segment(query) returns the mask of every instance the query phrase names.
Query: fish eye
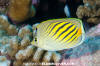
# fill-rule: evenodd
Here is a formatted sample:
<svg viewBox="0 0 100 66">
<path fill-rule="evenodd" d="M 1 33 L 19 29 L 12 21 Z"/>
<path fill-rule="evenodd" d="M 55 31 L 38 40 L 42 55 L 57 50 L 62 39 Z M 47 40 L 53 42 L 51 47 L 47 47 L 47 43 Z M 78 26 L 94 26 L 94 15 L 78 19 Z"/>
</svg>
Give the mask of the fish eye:
<svg viewBox="0 0 100 66">
<path fill-rule="evenodd" d="M 36 43 L 37 39 L 37 38 L 34 39 Z"/>
</svg>

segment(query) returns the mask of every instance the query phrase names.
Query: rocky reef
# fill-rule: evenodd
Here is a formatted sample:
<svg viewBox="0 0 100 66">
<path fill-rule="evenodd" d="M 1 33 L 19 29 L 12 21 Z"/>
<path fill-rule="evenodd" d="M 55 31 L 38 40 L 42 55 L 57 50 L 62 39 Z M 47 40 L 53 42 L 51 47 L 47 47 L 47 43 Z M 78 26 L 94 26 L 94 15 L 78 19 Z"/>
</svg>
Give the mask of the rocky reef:
<svg viewBox="0 0 100 66">
<path fill-rule="evenodd" d="M 80 18 L 88 22 L 89 23 L 97 24 L 100 23 L 100 0 L 83 0 L 84 5 L 80 5 L 77 10 L 76 15 L 77 13 L 78 18 Z"/>
</svg>

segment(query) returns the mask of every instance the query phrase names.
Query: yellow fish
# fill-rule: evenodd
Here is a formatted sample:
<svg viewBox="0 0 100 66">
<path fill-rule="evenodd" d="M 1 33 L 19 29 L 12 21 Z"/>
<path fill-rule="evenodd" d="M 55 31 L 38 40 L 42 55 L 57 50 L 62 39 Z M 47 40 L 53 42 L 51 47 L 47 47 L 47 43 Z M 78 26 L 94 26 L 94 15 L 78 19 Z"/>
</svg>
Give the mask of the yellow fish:
<svg viewBox="0 0 100 66">
<path fill-rule="evenodd" d="M 72 18 L 61 18 L 63 19 L 58 19 L 48 20 L 41 23 L 37 25 L 36 30 L 37 30 L 36 33 L 36 42 L 33 38 L 33 41 L 31 42 L 34 46 L 34 43 L 37 47 L 42 48 L 46 50 L 52 51 L 56 51 L 66 49 L 73 48 L 80 45 L 81 44 L 82 44 L 85 38 L 85 33 L 83 28 L 82 21 L 80 19 Z"/>
</svg>

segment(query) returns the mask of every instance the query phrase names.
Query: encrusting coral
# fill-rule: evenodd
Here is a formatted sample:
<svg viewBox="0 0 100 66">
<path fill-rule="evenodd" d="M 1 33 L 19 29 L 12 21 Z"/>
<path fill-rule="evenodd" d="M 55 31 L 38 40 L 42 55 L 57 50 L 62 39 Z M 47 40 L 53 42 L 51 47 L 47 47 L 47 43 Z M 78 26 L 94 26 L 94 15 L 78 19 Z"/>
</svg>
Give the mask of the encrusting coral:
<svg viewBox="0 0 100 66">
<path fill-rule="evenodd" d="M 30 17 L 34 16 L 35 14 L 35 9 L 32 5 L 32 4 L 31 0 L 10 0 L 10 1 L 7 13 L 9 17 L 10 17 L 12 21 L 18 23 L 22 22 Z"/>
<path fill-rule="evenodd" d="M 77 10 L 76 15 L 77 13 L 78 18 L 82 18 L 82 19 L 88 18 L 86 20 L 87 22 L 96 24 L 100 23 L 100 0 L 83 0 L 84 5 L 80 5 Z M 84 18 L 84 17 L 85 17 L 86 18 Z"/>
<path fill-rule="evenodd" d="M 10 23 L 7 18 L 6 16 L 2 15 L 0 15 L 0 55 L 5 56 L 10 62 L 10 64 L 14 63 L 12 64 L 15 66 L 27 65 L 28 62 L 28 65 L 32 65 L 34 62 L 36 66 L 38 65 L 42 65 L 42 63 L 44 63 L 48 62 L 48 63 L 52 62 L 56 63 L 60 61 L 61 57 L 61 54 L 58 52 L 56 52 L 46 51 L 40 48 L 36 47 L 33 45 L 31 45 L 32 38 L 35 36 L 33 36 L 34 30 L 30 25 L 27 25 L 19 29 L 19 28 L 14 25 L 10 24 Z"/>
</svg>

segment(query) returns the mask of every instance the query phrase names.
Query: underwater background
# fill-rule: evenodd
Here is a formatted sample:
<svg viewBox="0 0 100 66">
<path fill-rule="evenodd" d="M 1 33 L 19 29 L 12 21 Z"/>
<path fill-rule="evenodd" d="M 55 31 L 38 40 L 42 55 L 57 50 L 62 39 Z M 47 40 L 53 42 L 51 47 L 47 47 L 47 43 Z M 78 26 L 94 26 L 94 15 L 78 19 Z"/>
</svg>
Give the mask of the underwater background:
<svg viewBox="0 0 100 66">
<path fill-rule="evenodd" d="M 46 66 L 44 65 L 49 66 L 100 66 L 100 58 L 99 60 L 100 54 L 100 0 L 0 0 L 0 66 Z M 35 33 L 34 35 L 35 30 L 35 27 L 42 22 L 46 20 L 59 19 L 61 18 L 77 18 L 82 20 L 83 26 L 85 30 L 86 35 L 85 40 L 82 44 L 74 48 L 62 50 L 60 51 L 48 51 L 41 48 L 35 46 L 31 44 L 31 42 L 36 35 Z"/>
</svg>

